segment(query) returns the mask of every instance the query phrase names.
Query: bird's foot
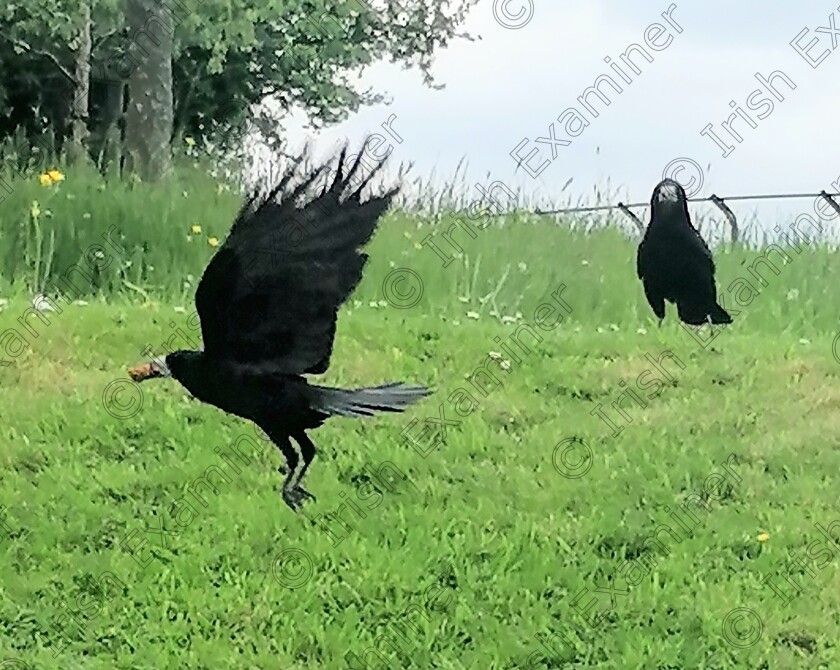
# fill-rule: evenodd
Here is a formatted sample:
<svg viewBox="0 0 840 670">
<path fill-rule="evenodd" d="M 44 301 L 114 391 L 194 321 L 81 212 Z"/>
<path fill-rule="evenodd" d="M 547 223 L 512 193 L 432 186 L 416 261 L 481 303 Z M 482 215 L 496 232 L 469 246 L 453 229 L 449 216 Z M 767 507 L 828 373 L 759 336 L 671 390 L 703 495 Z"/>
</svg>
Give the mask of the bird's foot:
<svg viewBox="0 0 840 670">
<path fill-rule="evenodd" d="M 283 487 L 282 492 L 282 496 L 284 501 L 293 511 L 297 511 L 305 500 L 310 499 L 314 502 L 316 498 L 315 496 L 299 486 L 293 487 Z"/>
</svg>

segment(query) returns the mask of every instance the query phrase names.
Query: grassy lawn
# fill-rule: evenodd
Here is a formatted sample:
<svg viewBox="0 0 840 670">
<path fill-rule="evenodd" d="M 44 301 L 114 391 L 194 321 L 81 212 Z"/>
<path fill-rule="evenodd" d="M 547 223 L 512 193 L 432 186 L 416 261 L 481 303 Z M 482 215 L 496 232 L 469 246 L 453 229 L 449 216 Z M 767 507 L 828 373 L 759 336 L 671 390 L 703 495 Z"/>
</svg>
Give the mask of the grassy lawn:
<svg viewBox="0 0 840 670">
<path fill-rule="evenodd" d="M 384 250 L 343 315 L 327 384 L 352 386 L 400 379 L 432 385 L 437 393 L 406 414 L 361 421 L 335 419 L 312 435 L 320 452 L 308 475 L 308 488 L 319 498 L 296 516 L 280 500 L 279 454 L 247 424 L 191 400 L 173 380 L 142 385 L 142 395 L 126 380 L 125 369 L 180 330 L 175 347 L 196 336 L 189 299 L 139 304 L 93 300 L 49 314 L 50 326 L 30 317 L 31 334 L 10 365 L 0 368 L 0 428 L 3 432 L 0 550 L 3 571 L 0 650 L 34 668 L 382 668 L 765 668 L 840 667 L 836 643 L 840 549 L 819 531 L 838 520 L 840 369 L 831 352 L 836 312 L 810 316 L 817 294 L 793 302 L 784 296 L 816 286 L 832 255 L 789 266 L 734 321 L 704 348 L 670 316 L 661 329 L 651 320 L 632 272 L 632 245 L 608 239 L 603 244 L 620 262 L 597 257 L 595 234 L 557 253 L 563 262 L 506 285 L 496 298 L 505 321 L 489 316 L 491 301 L 469 303 L 446 270 L 414 264 L 427 282 L 422 302 L 408 310 L 377 303 L 390 256 Z M 570 311 L 554 329 L 539 309 L 563 283 Z M 0 313 L 0 333 L 14 327 L 28 304 L 12 300 Z M 741 272 L 748 252 L 722 254 L 720 275 L 731 278 Z M 504 270 L 496 265 L 477 284 L 493 286 Z"/>
<path fill-rule="evenodd" d="M 735 323 L 711 339 L 677 325 L 673 308 L 661 329 L 654 322 L 635 274 L 635 244 L 615 229 L 577 229 L 529 216 L 505 216 L 471 230 L 452 228 L 453 216 L 388 215 L 372 243 L 365 279 L 342 313 L 327 385 L 354 386 L 401 380 L 433 386 L 435 394 L 406 413 L 362 421 L 335 419 L 311 435 L 320 450 L 306 481 L 317 500 L 295 515 L 280 500 L 279 454 L 251 426 L 192 400 L 171 379 L 134 386 L 125 368 L 169 348 L 194 348 L 199 338 L 191 302 L 198 277 L 230 223 L 239 197 L 192 171 L 157 185 L 109 183 L 79 170 L 57 187 L 43 190 L 34 179 L 17 183 L 0 220 L 0 426 L 4 439 L 0 485 L 0 669 L 319 668 L 840 668 L 837 642 L 840 546 L 840 512 L 837 505 L 838 433 L 840 301 L 835 296 L 837 252 L 818 245 L 767 255 L 738 246 L 717 249 L 718 290 Z M 41 322 L 24 297 L 53 288 L 70 275 L 85 304 L 63 302 Z"/>
</svg>

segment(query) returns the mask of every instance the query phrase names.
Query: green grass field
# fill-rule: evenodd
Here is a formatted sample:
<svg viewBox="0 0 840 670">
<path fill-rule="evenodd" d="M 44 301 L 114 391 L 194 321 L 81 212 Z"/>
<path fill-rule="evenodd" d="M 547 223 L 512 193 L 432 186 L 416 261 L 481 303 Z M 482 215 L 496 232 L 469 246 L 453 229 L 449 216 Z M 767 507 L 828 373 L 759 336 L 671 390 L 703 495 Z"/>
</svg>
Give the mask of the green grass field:
<svg viewBox="0 0 840 670">
<path fill-rule="evenodd" d="M 48 200 L 27 182 L 2 205 L 4 305 L 0 314 L 0 424 L 3 435 L 0 528 L 3 597 L 0 613 L 0 668 L 10 668 L 279 668 L 837 668 L 839 550 L 815 524 L 840 538 L 837 490 L 840 368 L 832 353 L 840 305 L 832 290 L 839 260 L 828 248 L 789 251 L 789 262 L 754 266 L 755 250 L 724 248 L 717 251 L 718 286 L 736 322 L 705 344 L 676 323 L 673 309 L 661 329 L 652 318 L 635 275 L 635 245 L 613 229 L 586 234 L 524 217 L 459 238 L 463 251 L 447 268 L 422 240 L 449 224 L 390 214 L 372 244 L 366 278 L 341 315 L 335 352 L 324 384 L 351 386 L 403 380 L 431 385 L 436 394 L 406 413 L 362 421 L 334 419 L 312 435 L 320 451 L 306 483 L 318 499 L 296 516 L 280 500 L 279 454 L 250 425 L 189 399 L 174 380 L 131 385 L 125 367 L 197 337 L 191 301 L 198 275 L 212 253 L 205 236 L 222 235 L 238 201 L 229 193 L 167 185 L 155 199 L 138 187 L 74 186 L 70 177 Z M 62 312 L 47 312 L 48 325 L 29 311 L 29 296 L 66 272 L 113 224 L 119 233 L 110 264 L 79 290 L 85 305 L 55 300 Z M 53 213 L 36 237 L 29 208 L 35 197 Z M 411 268 L 414 294 L 392 272 Z M 192 224 L 203 230 L 187 241 Z"/>
</svg>

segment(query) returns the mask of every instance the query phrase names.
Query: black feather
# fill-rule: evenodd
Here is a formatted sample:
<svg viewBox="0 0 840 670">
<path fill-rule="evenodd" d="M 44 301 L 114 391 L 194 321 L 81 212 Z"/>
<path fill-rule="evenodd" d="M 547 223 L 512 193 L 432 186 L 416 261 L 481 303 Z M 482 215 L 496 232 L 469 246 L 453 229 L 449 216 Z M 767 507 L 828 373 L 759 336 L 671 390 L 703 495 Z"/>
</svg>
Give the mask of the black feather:
<svg viewBox="0 0 840 670">
<path fill-rule="evenodd" d="M 651 219 L 637 253 L 637 274 L 642 281 L 646 298 L 658 319 L 665 318 L 665 300 L 677 305 L 678 315 L 683 322 L 694 325 L 731 323 L 731 317 L 717 302 L 714 261 L 710 250 L 691 222 L 684 190 L 677 182 L 667 179 L 658 184 L 651 199 Z M 665 199 L 665 194 L 673 195 Z"/>
<path fill-rule="evenodd" d="M 228 237 L 208 265 L 197 288 L 196 302 L 205 348 L 199 352 L 179 351 L 165 357 L 169 371 L 195 398 L 257 423 L 279 448 L 286 459 L 286 478 L 283 485 L 283 499 L 294 509 L 309 495 L 300 484 L 316 450 L 305 431 L 319 426 L 330 416 L 369 416 L 377 412 L 399 412 L 429 393 L 425 388 L 395 383 L 377 387 L 349 390 L 310 386 L 303 375 L 324 373 L 329 367 L 336 331 L 338 311 L 360 281 L 368 257 L 361 249 L 371 238 L 383 213 L 389 208 L 397 187 L 361 202 L 361 193 L 382 165 L 380 161 L 366 176 L 361 174 L 363 153 L 347 169 L 345 147 L 341 152 L 331 182 L 313 194 L 316 182 L 330 170 L 327 163 L 296 178 L 303 156 L 288 167 L 275 186 L 264 195 L 251 194 L 239 210 Z"/>
</svg>

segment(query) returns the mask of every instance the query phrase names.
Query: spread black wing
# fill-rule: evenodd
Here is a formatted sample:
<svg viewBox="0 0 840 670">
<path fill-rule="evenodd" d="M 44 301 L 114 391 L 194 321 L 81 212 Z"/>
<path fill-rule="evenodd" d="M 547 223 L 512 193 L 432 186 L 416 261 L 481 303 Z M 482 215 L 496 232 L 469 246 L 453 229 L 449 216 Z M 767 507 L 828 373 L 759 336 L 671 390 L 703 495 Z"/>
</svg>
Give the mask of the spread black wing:
<svg viewBox="0 0 840 670">
<path fill-rule="evenodd" d="M 207 267 L 196 291 L 196 307 L 200 318 L 205 352 L 209 355 L 268 372 L 295 374 L 320 374 L 327 370 L 333 346 L 338 310 L 359 283 L 368 256 L 359 250 L 371 237 L 382 214 L 387 210 L 397 188 L 361 203 L 360 193 L 384 163 L 380 162 L 364 177 L 360 174 L 363 152 L 345 172 L 346 147 L 340 154 L 334 178 L 316 197 L 299 202 L 320 176 L 330 173 L 327 165 L 310 172 L 294 189 L 288 188 L 299 161 L 290 167 L 267 197 L 252 196 L 241 209 L 224 244 Z"/>
</svg>

